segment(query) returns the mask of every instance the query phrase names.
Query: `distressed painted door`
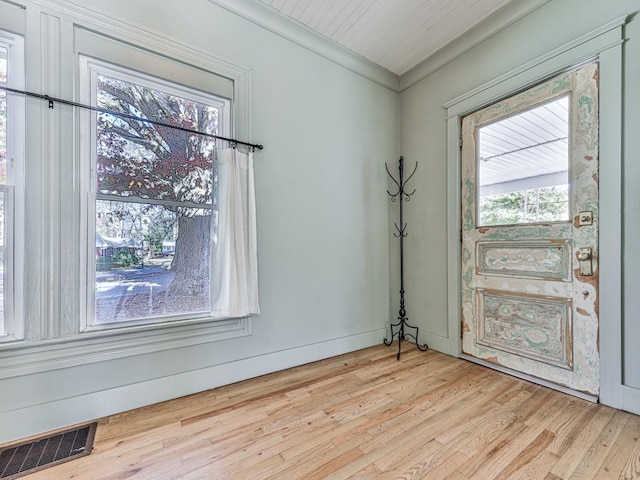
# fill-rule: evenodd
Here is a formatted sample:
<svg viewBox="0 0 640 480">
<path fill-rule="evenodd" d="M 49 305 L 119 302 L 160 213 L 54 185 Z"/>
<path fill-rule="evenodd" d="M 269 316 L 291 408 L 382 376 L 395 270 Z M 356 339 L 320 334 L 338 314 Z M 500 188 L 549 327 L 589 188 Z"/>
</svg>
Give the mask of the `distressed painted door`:
<svg viewBox="0 0 640 480">
<path fill-rule="evenodd" d="M 467 355 L 591 395 L 599 395 L 598 308 L 598 63 L 593 63 L 562 75 L 465 117 L 462 123 L 462 351 Z"/>
</svg>

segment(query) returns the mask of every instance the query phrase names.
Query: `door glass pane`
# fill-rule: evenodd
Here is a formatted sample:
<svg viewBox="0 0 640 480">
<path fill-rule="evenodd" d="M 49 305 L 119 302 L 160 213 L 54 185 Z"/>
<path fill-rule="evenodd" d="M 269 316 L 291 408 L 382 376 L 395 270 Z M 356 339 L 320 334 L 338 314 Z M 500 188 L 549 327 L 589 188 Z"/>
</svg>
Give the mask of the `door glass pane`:
<svg viewBox="0 0 640 480">
<path fill-rule="evenodd" d="M 568 149 L 569 95 L 501 120 L 478 128 L 478 226 L 565 221 L 569 221 Z"/>
</svg>

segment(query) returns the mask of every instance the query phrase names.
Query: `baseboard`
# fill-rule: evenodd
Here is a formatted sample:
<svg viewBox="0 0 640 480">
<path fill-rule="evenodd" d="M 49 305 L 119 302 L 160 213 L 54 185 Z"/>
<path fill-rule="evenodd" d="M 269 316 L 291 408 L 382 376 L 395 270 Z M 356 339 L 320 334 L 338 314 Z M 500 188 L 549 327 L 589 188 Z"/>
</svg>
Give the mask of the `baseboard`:
<svg viewBox="0 0 640 480">
<path fill-rule="evenodd" d="M 0 444 L 11 442 L 23 438 L 81 423 L 179 397 L 316 361 L 347 353 L 382 343 L 385 329 L 373 331 L 295 348 L 270 353 L 237 361 L 179 374 L 79 396 L 8 412 L 0 414 Z"/>
<path fill-rule="evenodd" d="M 621 385 L 621 396 L 622 400 L 621 409 L 636 415 L 640 415 L 640 389 L 633 388 L 625 385 Z"/>
<path fill-rule="evenodd" d="M 452 356 L 457 356 L 457 349 L 453 348 L 452 343 L 450 338 L 445 337 L 429 333 L 422 330 L 419 333 L 419 337 L 420 344 L 427 343 L 430 350 L 432 350 Z M 457 342 L 455 345 L 457 346 Z"/>
</svg>

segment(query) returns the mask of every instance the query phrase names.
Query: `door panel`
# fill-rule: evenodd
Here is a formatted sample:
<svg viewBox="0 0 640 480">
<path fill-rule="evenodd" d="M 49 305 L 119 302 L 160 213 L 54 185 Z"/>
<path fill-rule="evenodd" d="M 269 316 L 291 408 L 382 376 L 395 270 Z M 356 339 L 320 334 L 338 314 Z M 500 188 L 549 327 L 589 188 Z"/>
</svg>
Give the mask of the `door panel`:
<svg viewBox="0 0 640 480">
<path fill-rule="evenodd" d="M 462 349 L 465 354 L 592 395 L 597 395 L 599 388 L 598 317 L 598 121 L 597 62 L 553 79 L 465 117 L 462 122 Z"/>
</svg>

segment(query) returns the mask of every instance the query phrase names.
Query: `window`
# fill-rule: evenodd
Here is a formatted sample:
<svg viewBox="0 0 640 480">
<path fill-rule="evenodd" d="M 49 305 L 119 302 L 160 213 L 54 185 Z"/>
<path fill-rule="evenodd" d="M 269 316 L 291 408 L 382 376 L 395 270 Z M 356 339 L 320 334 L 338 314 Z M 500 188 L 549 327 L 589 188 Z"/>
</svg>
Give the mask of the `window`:
<svg viewBox="0 0 640 480">
<path fill-rule="evenodd" d="M 213 138 L 143 121 L 102 113 L 92 114 L 91 191 L 94 245 L 90 247 L 94 261 L 90 262 L 95 281 L 95 289 L 89 293 L 89 326 L 99 328 L 211 317 L 211 298 L 212 242 L 216 241 L 217 210 L 216 199 L 215 143 Z M 90 81 L 92 102 L 101 108 L 209 134 L 223 133 L 229 122 L 229 100 L 116 66 L 84 58 Z"/>
<path fill-rule="evenodd" d="M 4 296 L 6 281 L 5 274 L 4 257 L 6 242 L 6 223 L 7 213 L 5 207 L 6 200 L 8 195 L 7 184 L 7 95 L 5 91 L 0 91 L 0 335 L 6 335 L 5 318 L 5 305 L 6 301 Z M 0 85 L 7 86 L 7 67 L 8 47 L 0 45 Z"/>
<path fill-rule="evenodd" d="M 15 94 L 9 94 L 5 91 L 0 91 L 0 341 L 20 339 L 24 331 L 20 305 L 16 301 L 21 290 L 20 283 L 21 275 L 17 266 L 21 264 L 21 245 L 20 236 L 22 221 L 22 177 L 24 146 L 24 100 Z M 0 31 L 0 85 L 21 89 L 24 79 L 23 39 L 19 36 Z"/>
<path fill-rule="evenodd" d="M 188 177 L 201 186 L 189 189 L 192 197 L 170 198 L 168 185 L 154 185 L 156 192 L 144 191 L 145 183 L 113 186 L 98 182 L 98 170 L 109 170 L 114 150 L 147 161 L 152 157 L 149 148 L 136 147 L 120 119 L 55 102 L 53 108 L 41 100 L 17 94 L 0 92 L 0 149 L 4 174 L 0 181 L 0 365 L 0 377 L 6 378 L 180 348 L 250 335 L 252 319 L 247 316 L 225 314 L 220 305 L 222 288 L 212 288 L 211 303 L 185 295 L 182 302 L 167 303 L 160 290 L 175 271 L 167 268 L 180 252 L 180 218 L 191 216 L 209 217 L 212 227 L 225 218 L 218 214 L 216 187 L 204 175 Z M 34 76 L 30 89 L 25 86 L 25 55 L 27 10 L 14 5 L 0 8 L 0 67 L 7 86 L 19 90 L 29 90 L 83 103 L 118 108 L 107 88 L 133 89 L 186 105 L 179 122 L 195 122 L 188 110 L 204 109 L 207 114 L 197 118 L 210 122 L 195 128 L 227 137 L 251 138 L 251 71 L 201 51 L 164 41 L 128 25 L 103 22 L 103 34 L 77 23 L 60 29 L 57 20 L 31 38 L 35 53 L 41 41 L 53 45 L 44 64 L 35 55 L 33 66 L 43 74 Z M 212 162 L 210 137 L 175 133 L 164 146 L 186 141 L 201 162 Z M 111 253 L 117 252 L 122 263 L 139 261 L 119 268 L 130 274 L 155 272 L 157 278 L 124 278 L 105 266 Z M 216 259 L 205 262 L 200 254 L 190 255 L 211 272 L 213 286 L 222 269 L 210 267 L 224 263 Z M 96 299 L 110 296 L 112 312 L 118 310 L 120 315 L 101 314 L 108 302 L 96 306 Z M 224 160 L 208 176 L 214 182 L 224 178 Z M 222 241 L 213 228 L 207 241 L 219 246 Z M 174 120 L 158 111 L 155 119 L 171 124 Z M 128 107 L 133 115 L 144 115 L 135 102 Z"/>
<path fill-rule="evenodd" d="M 565 221 L 569 220 L 568 150 L 569 122 L 569 96 L 564 96 L 552 101 L 485 126 L 478 128 L 478 196 L 478 224 L 482 226 Z"/>
</svg>

